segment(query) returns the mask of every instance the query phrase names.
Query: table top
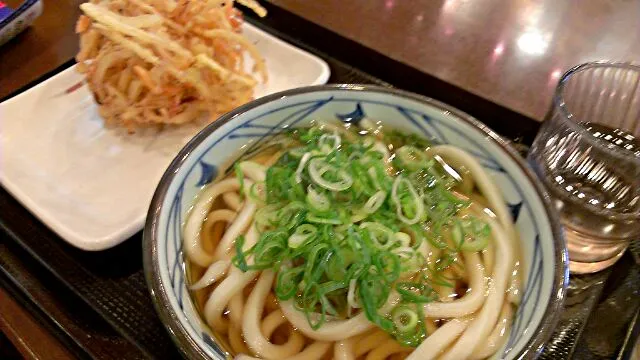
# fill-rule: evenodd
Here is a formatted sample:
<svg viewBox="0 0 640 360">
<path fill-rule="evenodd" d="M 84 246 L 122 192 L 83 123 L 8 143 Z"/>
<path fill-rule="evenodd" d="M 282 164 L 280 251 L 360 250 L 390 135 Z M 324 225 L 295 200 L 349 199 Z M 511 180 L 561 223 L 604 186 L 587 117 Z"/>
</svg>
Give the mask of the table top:
<svg viewBox="0 0 640 360">
<path fill-rule="evenodd" d="M 528 140 L 538 127 L 532 119 L 541 119 L 558 73 L 574 63 L 599 58 L 607 53 L 611 58 L 626 59 L 639 52 L 635 43 L 640 22 L 627 13 L 637 14 L 640 0 L 581 1 L 582 8 L 570 11 L 570 5 L 559 5 L 552 1 L 449 0 L 445 1 L 416 0 L 411 3 L 391 0 L 302 2 L 286 0 L 270 0 L 279 7 L 264 22 L 277 35 L 320 54 L 331 52 L 332 81 L 349 82 L 368 82 L 369 76 L 350 66 L 363 67 L 369 60 L 352 57 L 376 55 L 361 49 L 352 53 L 347 42 L 337 43 L 331 34 L 314 29 L 310 23 L 282 13 L 286 9 L 397 61 L 392 63 L 377 57 L 369 69 L 375 69 L 373 82 L 384 85 L 381 79 L 407 89 L 438 98 L 470 113 L 511 138 L 521 137 L 520 128 L 526 128 Z M 111 354 L 106 357 L 144 357 L 152 352 L 146 346 L 156 339 L 152 333 L 141 344 L 131 340 L 137 329 L 128 329 L 121 313 L 107 314 L 107 310 L 122 306 L 102 297 L 113 293 L 94 291 L 107 288 L 119 290 L 134 285 L 142 298 L 146 292 L 140 264 L 140 238 L 136 236 L 107 254 L 86 253 L 71 248 L 42 225 L 0 188 L 0 281 L 0 288 L 11 288 L 10 295 L 0 292 L 0 308 L 8 309 L 28 302 L 36 305 L 27 312 L 40 314 L 37 321 L 16 316 L 0 318 L 0 322 L 11 323 L 12 337 L 45 345 L 39 338 L 53 327 L 62 328 L 64 346 L 75 355 Z M 0 100 L 71 63 L 78 47 L 73 28 L 81 0 L 44 0 L 45 11 L 32 27 L 0 48 Z M 576 284 L 574 290 L 581 298 L 575 309 L 594 309 L 598 304 L 610 271 Z M 568 338 L 599 322 L 577 321 L 567 313 L 567 326 L 562 325 L 561 330 Z M 90 274 L 95 284 L 71 284 L 72 278 L 60 278 L 62 268 L 66 274 Z M 534 13 L 543 35 L 526 35 L 527 21 L 529 12 Z M 602 11 L 606 14 L 609 36 L 593 30 L 593 26 L 603 27 L 602 20 L 593 21 L 592 16 Z M 42 313 L 56 322 L 34 337 L 33 325 L 43 321 Z M 168 357 L 176 354 L 169 344 L 153 348 Z M 630 254 L 621 264 L 623 270 L 634 266 Z M 627 37 L 614 35 L 620 26 L 627 27 Z M 566 338 L 559 337 L 548 348 L 559 348 Z M 540 38 L 548 40 L 541 55 L 533 47 L 542 46 Z M 145 296 L 137 306 L 144 307 L 151 304 Z M 541 358 L 550 360 L 558 353 L 551 351 Z M 10 6 L 15 7 L 22 1 L 4 0 Z M 51 352 L 57 346 L 56 339 L 50 339 Z M 98 310 L 89 304 L 104 301 Z M 485 102 L 472 100 L 473 96 L 490 100 Z M 357 14 L 357 18 L 341 15 L 344 13 Z M 634 338 L 624 332 L 617 337 Z M 163 333 L 161 324 L 152 328 Z M 88 293 L 74 293 L 80 287 Z M 493 123 L 492 116 L 502 120 Z M 69 344 L 69 339 L 81 343 Z M 386 76 L 393 69 L 394 76 Z M 106 270 L 100 265 L 110 264 Z"/>
<path fill-rule="evenodd" d="M 275 4 L 393 58 L 496 103 L 538 120 L 542 119 L 547 110 L 553 90 L 561 74 L 570 67 L 584 62 L 603 59 L 627 61 L 640 60 L 640 0 L 518 0 L 415 0 L 411 1 L 393 0 L 346 1 L 340 0 L 310 1 L 286 0 L 270 0 Z"/>
</svg>

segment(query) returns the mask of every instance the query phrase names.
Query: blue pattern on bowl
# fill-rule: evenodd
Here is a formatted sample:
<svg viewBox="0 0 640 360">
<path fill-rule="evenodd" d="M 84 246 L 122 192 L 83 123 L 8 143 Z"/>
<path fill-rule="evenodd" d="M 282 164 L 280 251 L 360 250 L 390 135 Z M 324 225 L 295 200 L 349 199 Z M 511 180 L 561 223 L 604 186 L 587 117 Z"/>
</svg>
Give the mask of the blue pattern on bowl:
<svg viewBox="0 0 640 360">
<path fill-rule="evenodd" d="M 164 255 L 159 270 L 168 299 L 184 329 L 198 346 L 210 357 L 220 356 L 221 351 L 211 340 L 203 323 L 190 300 L 185 283 L 185 274 L 181 250 L 181 225 L 194 197 L 203 185 L 215 179 L 219 169 L 240 155 L 236 150 L 242 147 L 241 153 L 251 152 L 285 129 L 305 125 L 312 119 L 329 120 L 333 119 L 356 123 L 368 115 L 393 124 L 394 128 L 417 133 L 439 144 L 454 144 L 472 154 L 499 184 L 522 238 L 525 281 L 525 290 L 507 343 L 495 358 L 520 358 L 538 352 L 540 345 L 528 341 L 536 336 L 535 331 L 543 322 L 550 303 L 563 297 L 564 290 L 558 283 L 557 268 L 565 265 L 566 255 L 553 239 L 558 233 L 553 219 L 549 219 L 548 211 L 529 178 L 498 144 L 488 139 L 487 133 L 481 131 L 453 109 L 437 103 L 428 104 L 394 94 L 325 88 L 315 93 L 304 93 L 281 98 L 273 97 L 274 103 L 266 103 L 229 117 L 227 122 L 200 142 L 187 145 L 190 150 L 177 159 L 181 165 L 168 186 L 162 207 L 169 211 L 160 211 L 159 224 L 165 227 L 156 233 L 158 253 Z"/>
</svg>

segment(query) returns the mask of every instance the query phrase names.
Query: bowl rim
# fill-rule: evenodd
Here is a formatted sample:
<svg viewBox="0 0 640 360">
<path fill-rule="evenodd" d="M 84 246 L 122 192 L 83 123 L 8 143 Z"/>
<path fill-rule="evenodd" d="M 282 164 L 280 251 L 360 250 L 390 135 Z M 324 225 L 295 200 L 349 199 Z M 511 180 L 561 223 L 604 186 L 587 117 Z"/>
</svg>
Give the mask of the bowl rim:
<svg viewBox="0 0 640 360">
<path fill-rule="evenodd" d="M 550 196 L 540 183 L 525 161 L 508 142 L 483 123 L 462 111 L 435 99 L 402 90 L 372 85 L 346 84 L 331 84 L 302 87 L 271 94 L 242 105 L 223 115 L 200 131 L 183 147 L 165 171 L 154 193 L 148 212 L 143 233 L 143 269 L 148 288 L 157 313 L 173 340 L 184 356 L 191 359 L 208 358 L 206 354 L 189 334 L 170 305 L 167 292 L 160 278 L 157 237 L 159 233 L 158 225 L 163 203 L 170 185 L 189 155 L 208 137 L 222 126 L 248 111 L 265 104 L 291 96 L 324 91 L 359 91 L 388 94 L 413 100 L 447 112 L 469 124 L 504 151 L 519 168 L 536 191 L 541 201 L 550 224 L 553 238 L 555 267 L 552 287 L 545 312 L 540 323 L 525 346 L 517 356 L 516 360 L 533 359 L 540 354 L 559 321 L 569 279 L 568 254 L 559 217 L 552 205 Z"/>
</svg>

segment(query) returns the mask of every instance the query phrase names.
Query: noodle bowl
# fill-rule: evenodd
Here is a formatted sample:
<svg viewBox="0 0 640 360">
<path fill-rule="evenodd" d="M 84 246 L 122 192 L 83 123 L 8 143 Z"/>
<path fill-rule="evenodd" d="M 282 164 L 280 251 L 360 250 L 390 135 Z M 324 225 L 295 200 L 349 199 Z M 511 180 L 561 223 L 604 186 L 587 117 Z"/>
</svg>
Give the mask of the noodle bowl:
<svg viewBox="0 0 640 360">
<path fill-rule="evenodd" d="M 495 135 L 469 117 L 448 106 L 418 96 L 394 90 L 341 85 L 298 89 L 262 98 L 229 113 L 195 137 L 176 158 L 163 177 L 152 202 L 144 234 L 145 270 L 157 311 L 181 350 L 190 358 L 318 358 L 325 359 L 473 358 L 534 359 L 553 330 L 564 293 L 566 258 L 559 225 L 541 187 L 519 159 Z M 235 150 L 243 154 L 229 166 Z M 383 120 L 373 124 L 366 117 Z"/>
<path fill-rule="evenodd" d="M 208 325 L 237 359 L 487 359 L 505 343 L 520 298 L 522 282 L 518 266 L 520 256 L 513 221 L 499 191 L 473 156 L 454 146 L 430 144 L 420 138 L 378 126 L 365 119 L 360 127 L 323 124 L 295 130 L 274 139 L 253 157 L 235 164 L 227 176 L 206 186 L 198 196 L 184 226 L 184 249 L 197 305 Z"/>
</svg>

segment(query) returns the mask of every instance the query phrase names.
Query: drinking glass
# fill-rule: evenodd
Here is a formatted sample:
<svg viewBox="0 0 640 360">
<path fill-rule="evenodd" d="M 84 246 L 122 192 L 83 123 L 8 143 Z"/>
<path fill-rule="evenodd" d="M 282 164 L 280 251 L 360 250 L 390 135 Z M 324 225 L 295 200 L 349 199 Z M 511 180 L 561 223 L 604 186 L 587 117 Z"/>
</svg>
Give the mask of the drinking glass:
<svg viewBox="0 0 640 360">
<path fill-rule="evenodd" d="M 571 69 L 562 76 L 556 89 L 551 107 L 529 153 L 528 161 L 548 190 L 564 226 L 570 262 L 570 270 L 574 273 L 587 273 L 599 271 L 613 264 L 621 257 L 631 240 L 640 237 L 640 118 L 640 66 L 624 63 L 594 62 L 580 65 Z"/>
</svg>

